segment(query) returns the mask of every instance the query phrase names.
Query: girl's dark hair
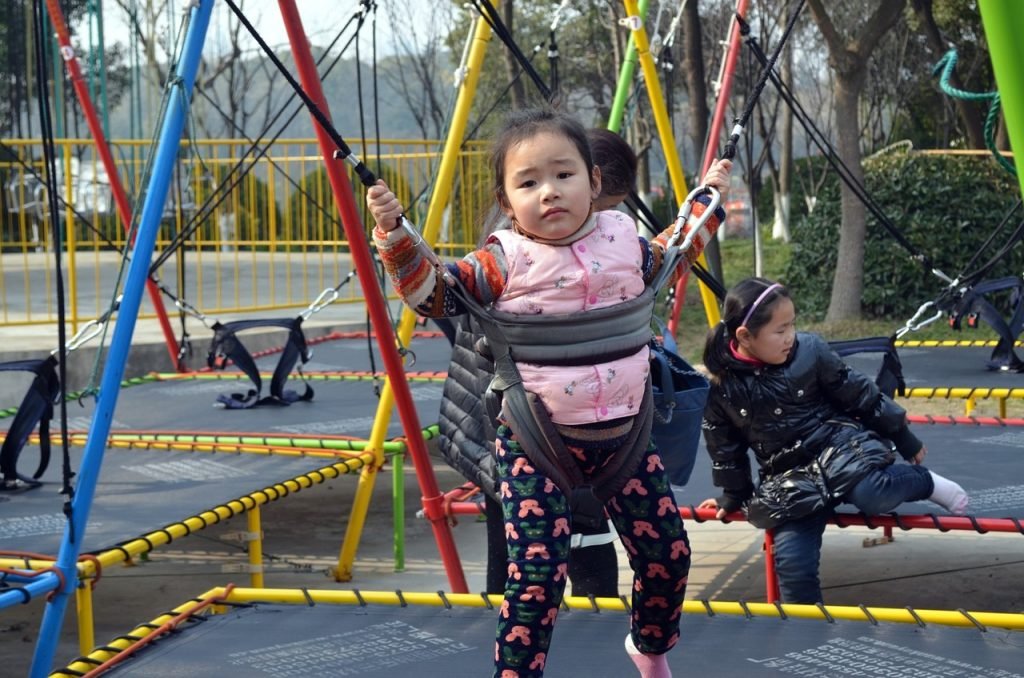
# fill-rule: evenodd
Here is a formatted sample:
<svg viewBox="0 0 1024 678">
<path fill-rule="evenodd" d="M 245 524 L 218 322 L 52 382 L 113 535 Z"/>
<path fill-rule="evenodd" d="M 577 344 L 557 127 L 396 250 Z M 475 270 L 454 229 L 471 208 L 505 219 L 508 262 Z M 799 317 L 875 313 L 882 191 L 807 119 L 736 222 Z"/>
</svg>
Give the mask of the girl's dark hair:
<svg viewBox="0 0 1024 678">
<path fill-rule="evenodd" d="M 621 136 L 610 130 L 602 128 L 592 128 L 587 131 L 594 163 L 601 169 L 602 195 L 620 195 L 629 193 L 635 188 L 638 166 L 638 159 L 632 148 Z"/>
<path fill-rule="evenodd" d="M 514 146 L 541 133 L 546 132 L 563 135 L 573 143 L 582 156 L 588 175 L 592 176 L 594 163 L 585 128 L 573 117 L 549 108 L 532 108 L 513 112 L 506 119 L 502 128 L 496 137 L 491 150 L 492 175 L 494 179 L 493 191 L 499 205 L 503 207 L 509 204 L 504 190 L 505 162 L 509 150 Z"/>
<path fill-rule="evenodd" d="M 713 376 L 723 372 L 731 355 L 730 342 L 735 339 L 736 332 L 742 324 L 754 335 L 771 319 L 775 307 L 780 300 L 791 298 L 788 290 L 780 284 L 766 294 L 751 312 L 753 306 L 765 291 L 777 283 L 760 277 L 752 277 L 741 281 L 730 289 L 723 304 L 721 321 L 709 330 L 703 357 L 705 367 Z"/>
</svg>

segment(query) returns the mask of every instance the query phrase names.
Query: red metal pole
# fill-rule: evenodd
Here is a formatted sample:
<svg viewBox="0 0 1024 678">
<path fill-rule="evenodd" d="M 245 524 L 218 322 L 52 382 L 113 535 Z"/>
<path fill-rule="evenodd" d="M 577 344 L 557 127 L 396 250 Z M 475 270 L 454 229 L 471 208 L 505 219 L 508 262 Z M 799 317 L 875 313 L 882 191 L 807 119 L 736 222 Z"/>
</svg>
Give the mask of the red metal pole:
<svg viewBox="0 0 1024 678">
<path fill-rule="evenodd" d="M 314 119 L 314 127 L 325 162 L 327 172 L 371 319 L 404 430 L 423 495 L 422 500 L 426 517 L 430 520 L 452 592 L 469 592 L 451 530 L 443 511 L 441 494 L 434 475 L 400 357 L 397 352 L 393 330 L 385 306 L 386 301 L 377 281 L 363 224 L 355 205 L 352 189 L 342 161 L 334 158 L 335 146 L 330 136 Z M 304 91 L 329 120 L 330 115 L 314 60 L 294 0 L 278 0 L 296 65 Z"/>
<path fill-rule="evenodd" d="M 739 21 L 734 17 L 731 25 L 728 49 L 724 63 L 709 135 L 701 170 L 700 177 L 704 177 L 719 151 L 718 142 L 728 105 L 741 43 L 741 38 Z M 667 331 L 676 336 L 679 317 L 684 299 L 689 274 L 681 277 L 676 286 L 672 311 L 669 318 Z M 745 18 L 749 0 L 737 0 L 736 15 Z"/>
<path fill-rule="evenodd" d="M 131 209 L 116 166 L 84 80 L 81 69 L 70 40 L 70 35 L 61 9 L 57 0 L 46 0 L 48 14 L 56 33 L 62 57 L 65 63 L 73 86 L 80 103 L 99 155 L 108 177 L 118 212 L 126 231 L 130 231 L 132 220 Z M 159 289 L 152 279 L 147 279 L 146 283 L 147 291 L 154 307 L 170 355 L 171 363 L 177 371 L 185 371 L 179 363 L 177 344 Z"/>
</svg>

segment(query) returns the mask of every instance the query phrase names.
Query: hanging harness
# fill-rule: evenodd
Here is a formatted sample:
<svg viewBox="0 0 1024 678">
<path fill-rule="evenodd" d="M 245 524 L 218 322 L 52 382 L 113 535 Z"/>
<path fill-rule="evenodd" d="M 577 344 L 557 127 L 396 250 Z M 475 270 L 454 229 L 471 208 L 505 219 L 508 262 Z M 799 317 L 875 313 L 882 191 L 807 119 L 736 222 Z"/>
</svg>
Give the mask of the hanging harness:
<svg viewBox="0 0 1024 678">
<path fill-rule="evenodd" d="M 717 208 L 719 196 L 712 188 L 712 202 L 697 220 L 682 243 L 676 244 L 682 228 L 689 218 L 694 198 L 704 189 L 699 187 L 687 197 L 679 211 L 676 229 L 666 249 L 661 268 L 652 283 L 637 297 L 613 306 L 564 314 L 518 314 L 482 307 L 452 276 L 448 277 L 467 309 L 478 321 L 486 339 L 476 349 L 494 362 L 495 377 L 484 399 L 490 416 L 506 420 L 528 458 L 559 487 L 568 499 L 574 522 L 596 528 L 604 523 L 604 504 L 622 489 L 634 473 L 649 445 L 654 413 L 651 378 L 647 380 L 643 397 L 632 428 L 626 439 L 596 474 L 588 476 L 582 472 L 537 394 L 525 390 L 516 362 L 550 366 L 568 366 L 601 363 L 630 356 L 655 340 L 652 325 L 657 295 L 698 233 Z M 439 264 L 436 258 L 431 250 L 427 259 Z"/>
<path fill-rule="evenodd" d="M 35 377 L 21 403 L 0 449 L 0 472 L 2 476 L 1 492 L 22 489 L 20 482 L 30 487 L 40 487 L 39 479 L 48 467 L 51 454 L 49 425 L 54 413 L 54 404 L 60 394 L 60 383 L 56 372 L 57 358 L 52 355 L 44 359 L 33 359 L 0 363 L 0 371 L 25 371 L 33 373 Z M 18 473 L 16 464 L 30 434 L 36 429 L 37 423 L 39 428 L 40 461 L 31 478 Z"/>
<path fill-rule="evenodd" d="M 952 328 L 960 330 L 965 317 L 968 327 L 976 328 L 978 319 L 984 320 L 999 335 L 999 339 L 986 365 L 988 369 L 1019 372 L 1024 370 L 1024 364 L 1015 353 L 1014 346 L 1017 337 L 1024 328 L 1024 279 L 1020 276 L 1010 276 L 1004 278 L 989 280 L 963 289 L 959 298 L 954 301 L 949 309 L 949 321 Z M 986 299 L 984 295 L 1003 290 L 1010 290 L 1009 304 L 1012 310 L 1009 321 L 1004 320 L 1002 313 L 990 302 Z"/>
<path fill-rule="evenodd" d="M 302 375 L 302 366 L 310 360 L 311 354 L 301 327 L 303 316 L 290 319 L 253 319 L 233 321 L 222 323 L 218 322 L 213 325 L 214 335 L 207 356 L 207 365 L 211 368 L 225 369 L 228 359 L 248 376 L 255 386 L 246 393 L 235 393 L 218 395 L 217 401 L 229 409 L 246 409 L 263 405 L 289 406 L 292 402 L 313 400 L 314 391 Z M 288 330 L 288 337 L 271 380 L 269 396 L 262 397 L 262 381 L 259 370 L 251 353 L 237 336 L 238 332 L 259 327 L 274 327 Z M 287 378 L 301 359 L 301 364 L 297 370 L 305 385 L 304 394 L 284 388 Z"/>
<path fill-rule="evenodd" d="M 882 393 L 892 398 L 906 395 L 906 385 L 902 370 L 902 365 L 895 346 L 896 335 L 888 337 L 873 337 L 849 340 L 833 341 L 828 342 L 832 350 L 841 357 L 861 353 L 882 353 L 882 362 L 874 380 Z"/>
</svg>

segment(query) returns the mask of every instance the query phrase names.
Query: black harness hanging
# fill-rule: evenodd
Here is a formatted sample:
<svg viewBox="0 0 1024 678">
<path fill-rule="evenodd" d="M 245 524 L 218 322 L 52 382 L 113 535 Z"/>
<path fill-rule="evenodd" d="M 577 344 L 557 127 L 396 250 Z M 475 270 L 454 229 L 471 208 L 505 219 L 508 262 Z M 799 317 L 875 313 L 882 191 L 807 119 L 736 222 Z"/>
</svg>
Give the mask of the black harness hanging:
<svg viewBox="0 0 1024 678">
<path fill-rule="evenodd" d="M 294 402 L 312 400 L 315 392 L 303 377 L 305 389 L 301 395 L 293 390 L 284 388 L 286 380 L 301 359 L 298 374 L 302 376 L 301 366 L 310 360 L 311 354 L 301 327 L 303 318 L 299 316 L 291 319 L 253 319 L 233 321 L 222 323 L 218 322 L 213 325 L 214 335 L 207 356 L 207 365 L 212 368 L 224 369 L 228 359 L 248 376 L 255 386 L 246 393 L 234 393 L 218 396 L 217 401 L 229 409 L 246 409 L 263 405 L 287 406 Z M 269 396 L 262 397 L 262 381 L 259 370 L 251 353 L 236 334 L 245 330 L 263 327 L 274 327 L 288 330 L 288 337 L 272 377 Z"/>
<path fill-rule="evenodd" d="M 875 383 L 883 393 L 892 398 L 897 395 L 906 396 L 906 385 L 902 370 L 902 365 L 895 346 L 896 336 L 887 337 L 881 336 L 849 340 L 833 341 L 828 342 L 830 347 L 841 357 L 861 353 L 882 353 L 882 363 L 875 377 Z"/>
<path fill-rule="evenodd" d="M 969 327 L 976 327 L 979 316 L 999 335 L 999 339 L 986 365 L 990 370 L 1002 370 L 1019 372 L 1024 370 L 1024 364 L 1015 353 L 1014 346 L 1017 337 L 1024 328 L 1024 279 L 1018 275 L 985 281 L 967 288 L 949 309 L 951 327 L 959 330 L 965 317 Z M 1011 313 L 1009 321 L 1005 320 L 1001 312 L 990 302 L 986 299 L 984 295 L 1003 290 L 1010 290 L 1010 301 Z"/>
<path fill-rule="evenodd" d="M 52 355 L 44 359 L 33 359 L 0 363 L 0 371 L 27 371 L 35 375 L 31 384 L 19 407 L 0 449 L 0 471 L 2 475 L 1 492 L 22 489 L 21 483 L 35 488 L 42 484 L 38 480 L 47 469 L 51 457 L 50 434 L 50 422 L 54 413 L 54 403 L 60 395 L 60 383 L 56 371 L 57 359 Z M 29 437 L 38 424 L 40 443 L 40 459 L 36 470 L 30 478 L 17 472 L 17 461 Z"/>
</svg>

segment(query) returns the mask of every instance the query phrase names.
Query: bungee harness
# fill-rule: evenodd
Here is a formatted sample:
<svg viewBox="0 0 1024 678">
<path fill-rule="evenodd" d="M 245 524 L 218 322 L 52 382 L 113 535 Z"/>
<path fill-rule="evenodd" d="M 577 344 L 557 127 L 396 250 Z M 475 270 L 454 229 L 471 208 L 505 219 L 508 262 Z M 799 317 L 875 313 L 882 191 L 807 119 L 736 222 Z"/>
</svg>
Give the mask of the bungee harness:
<svg viewBox="0 0 1024 678">
<path fill-rule="evenodd" d="M 256 406 L 269 405 L 287 406 L 295 402 L 312 400 L 314 392 L 302 373 L 302 366 L 310 360 L 311 354 L 302 327 L 303 316 L 293 318 L 275 319 L 251 319 L 232 321 L 226 323 L 216 322 L 212 327 L 214 334 L 207 356 L 207 367 L 224 369 L 230 360 L 251 379 L 255 387 L 244 393 L 219 394 L 216 401 L 228 409 L 248 409 Z M 272 376 L 268 396 L 262 396 L 262 381 L 259 369 L 251 353 L 236 333 L 255 328 L 280 328 L 288 331 L 288 336 L 277 365 Z M 303 394 L 284 388 L 285 382 L 301 359 L 297 371 L 305 386 Z"/>
<path fill-rule="evenodd" d="M 615 305 L 599 309 L 561 314 L 517 314 L 483 307 L 455 280 L 452 286 L 469 313 L 476 318 L 485 336 L 485 345 L 477 348 L 494 362 L 495 377 L 484 400 L 491 417 L 505 419 L 530 461 L 554 482 L 566 496 L 575 522 L 595 529 L 604 523 L 604 504 L 619 492 L 633 475 L 649 445 L 654 415 L 652 383 L 649 375 L 642 400 L 627 438 L 595 475 L 584 475 L 537 394 L 525 390 L 516 362 L 547 366 L 564 366 L 594 364 L 630 356 L 655 340 L 652 324 L 657 295 L 700 230 L 716 210 L 721 198 L 712 187 L 701 187 L 689 193 L 681 208 L 658 274 L 639 296 Z M 692 210 L 693 199 L 706 190 L 713 198 L 681 244 L 677 242 Z M 443 266 L 425 244 L 418 240 L 421 251 L 437 266 Z"/>
<path fill-rule="evenodd" d="M 0 472 L 2 476 L 0 491 L 11 491 L 36 487 L 42 484 L 39 479 L 48 468 L 51 456 L 50 433 L 50 423 L 54 414 L 54 405 L 61 393 L 60 382 L 57 373 L 57 358 L 53 354 L 44 359 L 30 359 L 0 363 L 0 372 L 17 371 L 29 372 L 35 375 L 15 415 L 0 449 Z M 35 471 L 30 478 L 18 472 L 17 463 L 25 444 L 38 424 L 39 430 L 40 459 Z"/>
</svg>

